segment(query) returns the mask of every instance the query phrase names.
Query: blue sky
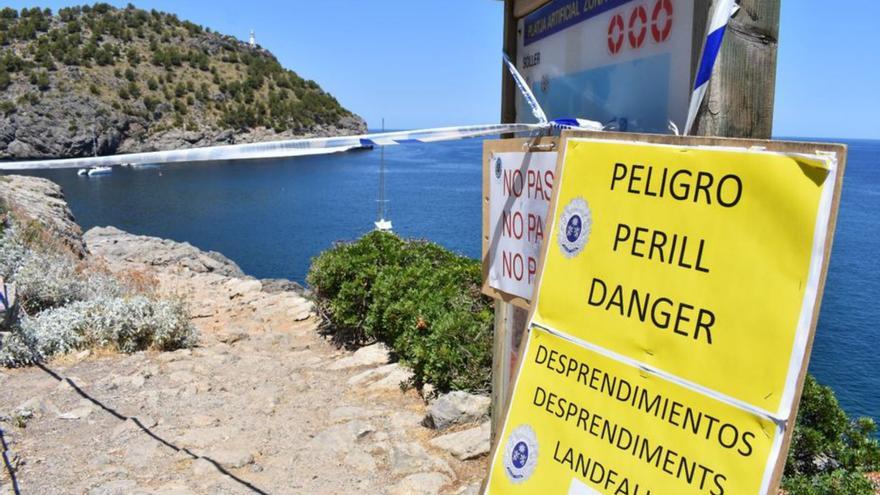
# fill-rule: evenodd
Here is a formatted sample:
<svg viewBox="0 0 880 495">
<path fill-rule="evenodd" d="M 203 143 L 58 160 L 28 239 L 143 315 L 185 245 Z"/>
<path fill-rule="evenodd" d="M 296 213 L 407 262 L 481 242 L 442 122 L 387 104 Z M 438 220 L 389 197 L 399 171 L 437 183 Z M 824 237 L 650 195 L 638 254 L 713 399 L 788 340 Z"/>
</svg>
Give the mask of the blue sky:
<svg viewBox="0 0 880 495">
<path fill-rule="evenodd" d="M 174 12 L 180 17 L 244 39 L 253 28 L 259 43 L 273 52 L 285 66 L 317 82 L 350 109 L 363 116 L 375 128 L 384 116 L 388 128 L 411 128 L 498 122 L 500 111 L 502 2 L 494 0 L 451 0 L 437 1 L 391 0 L 186 1 L 159 0 L 136 2 L 136 6 Z M 880 3 L 870 0 L 849 0 L 843 9 L 818 0 L 782 1 L 774 133 L 778 136 L 880 138 L 880 39 L 877 35 Z M 41 3 L 13 1 L 5 3 L 16 8 L 36 5 L 53 8 L 80 3 L 53 0 Z M 109 2 L 121 6 L 126 2 Z"/>
</svg>

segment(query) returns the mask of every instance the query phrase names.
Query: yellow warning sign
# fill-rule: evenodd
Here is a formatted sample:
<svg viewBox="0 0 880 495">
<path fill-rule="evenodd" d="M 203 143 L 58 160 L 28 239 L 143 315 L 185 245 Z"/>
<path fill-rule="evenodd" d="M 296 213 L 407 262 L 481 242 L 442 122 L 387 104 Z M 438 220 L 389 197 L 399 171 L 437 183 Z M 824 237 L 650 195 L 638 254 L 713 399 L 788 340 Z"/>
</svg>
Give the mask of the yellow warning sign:
<svg viewBox="0 0 880 495">
<path fill-rule="evenodd" d="M 833 162 L 821 157 L 741 149 L 724 149 L 568 138 L 547 243 L 533 321 L 542 326 L 563 331 L 599 347 L 783 418 L 790 409 L 807 346 L 824 253 L 834 179 Z"/>
<path fill-rule="evenodd" d="M 564 137 L 530 320 L 530 331 L 503 424 L 497 429 L 486 494 L 555 493 L 572 495 L 645 494 L 772 494 L 782 473 L 787 445 L 817 316 L 839 195 L 846 148 L 836 145 L 735 141 L 730 148 L 716 140 L 602 133 L 599 137 Z"/>
<path fill-rule="evenodd" d="M 642 495 L 689 495 L 756 494 L 769 484 L 773 467 L 772 454 L 779 451 L 781 432 L 772 421 L 604 356 L 539 328 L 532 328 L 504 429 L 500 432 L 488 482 L 488 493 L 523 494 L 547 493 L 576 495 L 615 494 Z"/>
</svg>

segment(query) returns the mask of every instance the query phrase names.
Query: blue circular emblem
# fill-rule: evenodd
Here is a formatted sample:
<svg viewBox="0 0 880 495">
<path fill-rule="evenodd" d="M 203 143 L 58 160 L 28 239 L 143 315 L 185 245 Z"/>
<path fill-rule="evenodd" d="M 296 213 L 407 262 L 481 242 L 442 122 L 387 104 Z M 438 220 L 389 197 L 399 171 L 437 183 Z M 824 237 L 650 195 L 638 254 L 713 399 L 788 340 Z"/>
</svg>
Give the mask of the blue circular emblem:
<svg viewBox="0 0 880 495">
<path fill-rule="evenodd" d="M 512 458 L 512 463 L 516 468 L 521 469 L 525 466 L 528 460 L 529 452 L 528 445 L 524 442 L 521 441 L 516 444 L 513 451 Z"/>
<path fill-rule="evenodd" d="M 527 424 L 522 424 L 511 432 L 505 445 L 503 463 L 505 472 L 509 481 L 515 484 L 523 483 L 529 479 L 537 466 L 539 449 L 536 435 L 533 429 Z"/>
<path fill-rule="evenodd" d="M 568 241 L 573 243 L 577 241 L 581 234 L 582 228 L 582 221 L 580 215 L 572 215 L 568 222 L 566 226 L 566 237 Z"/>
<path fill-rule="evenodd" d="M 584 248 L 590 236 L 592 224 L 592 212 L 587 203 L 582 197 L 575 197 L 564 208 L 558 222 L 557 241 L 564 256 L 568 258 L 572 258 L 578 255 Z"/>
<path fill-rule="evenodd" d="M 502 162 L 500 157 L 499 157 L 495 159 L 495 166 L 494 171 L 496 179 L 500 179 L 502 175 Z"/>
</svg>

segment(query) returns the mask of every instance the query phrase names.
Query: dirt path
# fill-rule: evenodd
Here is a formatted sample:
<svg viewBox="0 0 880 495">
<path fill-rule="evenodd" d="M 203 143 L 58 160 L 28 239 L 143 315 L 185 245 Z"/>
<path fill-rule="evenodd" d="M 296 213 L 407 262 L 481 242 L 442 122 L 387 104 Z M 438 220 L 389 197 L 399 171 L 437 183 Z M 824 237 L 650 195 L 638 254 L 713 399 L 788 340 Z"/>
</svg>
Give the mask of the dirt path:
<svg viewBox="0 0 880 495">
<path fill-rule="evenodd" d="M 293 292 L 268 292 L 259 281 L 206 272 L 185 263 L 176 262 L 148 268 L 158 277 L 160 289 L 184 297 L 203 336 L 198 348 L 167 353 L 143 352 L 130 355 L 85 352 L 62 357 L 43 366 L 0 371 L 0 421 L 9 463 L 15 466 L 14 479 L 0 465 L 0 493 L 13 492 L 13 484 L 23 494 L 107 494 L 370 493 L 475 493 L 486 462 L 485 456 L 465 462 L 428 443 L 437 433 L 420 425 L 426 405 L 415 391 L 401 392 L 399 384 L 409 373 L 395 364 L 387 364 L 386 352 L 376 346 L 354 354 L 337 349 L 318 334 L 310 303 Z M 156 262 L 130 256 L 116 243 L 93 240 L 88 249 L 105 256 L 112 269 L 143 268 Z"/>
</svg>

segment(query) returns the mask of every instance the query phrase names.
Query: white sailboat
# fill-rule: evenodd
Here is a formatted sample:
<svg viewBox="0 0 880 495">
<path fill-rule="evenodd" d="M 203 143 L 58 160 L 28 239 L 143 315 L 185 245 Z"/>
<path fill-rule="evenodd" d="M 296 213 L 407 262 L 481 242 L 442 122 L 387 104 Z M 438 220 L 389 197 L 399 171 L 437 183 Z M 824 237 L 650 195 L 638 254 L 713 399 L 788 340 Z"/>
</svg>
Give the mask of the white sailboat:
<svg viewBox="0 0 880 495">
<path fill-rule="evenodd" d="M 388 200 L 385 199 L 385 175 L 384 152 L 384 146 L 380 146 L 380 168 L 379 181 L 377 221 L 374 223 L 376 231 L 391 232 L 392 230 L 392 222 L 385 218 L 385 204 Z M 382 133 L 385 129 L 384 122 L 384 117 L 382 120 Z"/>
<path fill-rule="evenodd" d="M 77 175 L 82 176 L 87 176 L 104 175 L 112 173 L 113 169 L 109 166 L 96 166 L 92 167 L 81 168 L 77 171 Z M 95 157 L 97 158 L 98 154 L 96 134 L 93 127 L 93 152 Z"/>
</svg>

